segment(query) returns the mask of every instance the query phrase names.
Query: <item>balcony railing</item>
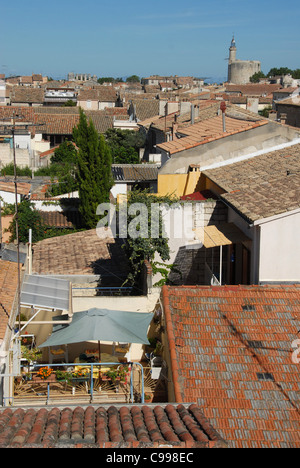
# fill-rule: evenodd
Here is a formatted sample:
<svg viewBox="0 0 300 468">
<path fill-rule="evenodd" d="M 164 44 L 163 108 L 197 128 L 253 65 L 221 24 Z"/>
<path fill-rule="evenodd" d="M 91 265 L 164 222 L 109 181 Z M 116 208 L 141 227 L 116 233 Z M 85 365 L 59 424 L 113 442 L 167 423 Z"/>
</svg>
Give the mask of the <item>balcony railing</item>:
<svg viewBox="0 0 300 468">
<path fill-rule="evenodd" d="M 75 402 L 82 397 L 86 399 L 90 403 L 92 403 L 100 398 L 101 402 L 119 399 L 132 403 L 136 402 L 145 403 L 144 397 L 145 387 L 144 381 L 145 373 L 144 367 L 138 362 L 117 363 L 110 362 L 84 363 L 80 363 L 40 364 L 24 365 L 20 376 L 14 378 L 14 386 L 13 397 L 7 397 L 11 404 L 28 400 L 45 398 L 45 404 L 48 405 L 50 401 L 54 401 L 61 400 L 62 402 L 70 399 Z"/>
</svg>

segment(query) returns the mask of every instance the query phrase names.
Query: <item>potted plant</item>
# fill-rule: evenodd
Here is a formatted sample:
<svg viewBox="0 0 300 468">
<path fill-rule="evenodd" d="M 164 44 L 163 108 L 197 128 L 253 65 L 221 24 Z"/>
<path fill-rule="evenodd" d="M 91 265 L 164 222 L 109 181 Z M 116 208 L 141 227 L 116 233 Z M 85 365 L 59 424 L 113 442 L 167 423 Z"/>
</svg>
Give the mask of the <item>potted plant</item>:
<svg viewBox="0 0 300 468">
<path fill-rule="evenodd" d="M 107 371 L 107 373 L 106 373 L 109 380 L 112 380 L 110 381 L 115 382 L 118 376 L 117 371 L 118 370 L 110 370 L 112 371 Z"/>
<path fill-rule="evenodd" d="M 21 348 L 22 358 L 25 359 L 31 364 L 39 360 L 42 356 L 42 352 L 41 350 L 37 348 L 29 349 L 26 346 L 22 345 L 21 344 Z"/>
<path fill-rule="evenodd" d="M 27 373 L 23 374 L 23 379 L 26 381 L 32 381 L 33 378 L 32 373 L 28 372 L 30 373 Z"/>
<path fill-rule="evenodd" d="M 57 381 L 64 381 L 69 383 L 72 379 L 72 374 L 69 372 L 58 369 L 55 373 Z"/>
<path fill-rule="evenodd" d="M 33 380 L 42 380 L 46 381 L 49 380 L 53 380 L 55 379 L 55 375 L 53 374 L 53 370 L 50 368 L 45 366 L 40 368 L 34 377 Z"/>
<path fill-rule="evenodd" d="M 88 381 L 90 378 L 90 374 L 88 370 L 83 369 L 79 369 L 78 371 L 72 373 L 72 380 L 74 381 L 81 382 Z"/>
<path fill-rule="evenodd" d="M 118 370 L 118 374 L 120 378 L 120 382 L 126 384 L 127 384 L 129 376 L 130 376 L 130 368 L 127 366 L 123 366 Z"/>
<path fill-rule="evenodd" d="M 145 403 L 151 403 L 153 400 L 153 393 L 148 392 L 150 393 L 145 393 L 144 395 L 144 399 Z"/>
<path fill-rule="evenodd" d="M 25 336 L 28 335 L 28 332 L 24 332 L 26 333 L 21 337 L 21 345 L 25 346 L 26 347 L 30 347 L 32 345 L 33 341 L 33 337 L 31 336 Z"/>
</svg>

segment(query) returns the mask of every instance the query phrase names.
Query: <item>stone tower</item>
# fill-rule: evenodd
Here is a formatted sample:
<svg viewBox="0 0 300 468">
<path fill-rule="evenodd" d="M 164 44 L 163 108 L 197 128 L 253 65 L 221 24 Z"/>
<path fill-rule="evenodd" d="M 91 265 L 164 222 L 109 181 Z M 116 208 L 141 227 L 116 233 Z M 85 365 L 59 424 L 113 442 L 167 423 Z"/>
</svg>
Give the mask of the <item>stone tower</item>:
<svg viewBox="0 0 300 468">
<path fill-rule="evenodd" d="M 259 61 L 244 61 L 236 59 L 236 49 L 237 51 L 235 40 L 233 36 L 229 50 L 228 71 L 228 83 L 237 84 L 245 84 L 250 82 L 250 77 L 254 74 L 261 71 L 261 65 Z"/>
<path fill-rule="evenodd" d="M 236 45 L 235 41 L 234 36 L 233 36 L 229 50 L 229 63 L 234 62 L 236 59 Z"/>
</svg>

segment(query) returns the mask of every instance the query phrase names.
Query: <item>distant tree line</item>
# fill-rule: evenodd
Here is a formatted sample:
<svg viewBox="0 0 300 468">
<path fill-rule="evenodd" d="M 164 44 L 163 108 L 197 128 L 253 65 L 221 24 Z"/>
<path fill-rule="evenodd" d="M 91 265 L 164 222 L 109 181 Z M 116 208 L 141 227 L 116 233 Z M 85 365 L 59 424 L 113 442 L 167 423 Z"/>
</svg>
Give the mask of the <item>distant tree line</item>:
<svg viewBox="0 0 300 468">
<path fill-rule="evenodd" d="M 272 67 L 266 76 L 262 71 L 256 73 L 250 77 L 250 82 L 255 83 L 260 82 L 258 81 L 262 78 L 268 78 L 272 77 L 277 76 L 291 75 L 294 79 L 300 79 L 300 70 L 299 68 L 294 70 L 290 69 L 287 67 L 282 67 L 278 68 L 274 67 L 273 69 Z"/>
<path fill-rule="evenodd" d="M 96 81 L 100 84 L 109 83 L 115 84 L 114 83 L 124 82 L 123 78 L 119 77 L 115 78 L 111 77 L 101 77 Z M 128 77 L 127 76 L 126 81 L 128 83 L 138 83 L 141 81 L 139 76 L 135 75 L 132 75 Z"/>
</svg>

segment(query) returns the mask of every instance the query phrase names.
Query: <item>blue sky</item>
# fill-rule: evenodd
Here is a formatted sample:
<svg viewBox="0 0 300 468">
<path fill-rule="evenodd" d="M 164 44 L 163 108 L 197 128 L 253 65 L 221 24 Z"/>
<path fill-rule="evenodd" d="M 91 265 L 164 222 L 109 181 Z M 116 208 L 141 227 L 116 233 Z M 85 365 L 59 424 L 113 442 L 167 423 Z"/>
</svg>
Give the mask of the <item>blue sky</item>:
<svg viewBox="0 0 300 468">
<path fill-rule="evenodd" d="M 286 66 L 293 69 L 300 68 L 300 2 L 292 0 L 287 4 L 274 0 L 246 0 L 154 0 L 148 1 L 126 0 L 115 0 L 111 2 L 100 0 L 54 0 L 50 2 L 13 0 L 1 6 L 0 53 L 0 72 L 6 75 L 40 73 L 57 78 L 66 78 L 69 72 L 94 74 L 98 76 L 122 77 L 134 74 L 144 77 L 152 74 L 226 78 L 228 51 L 233 33 L 237 43 L 237 58 L 244 60 L 260 60 L 262 69 L 266 73 L 273 67 Z"/>
</svg>

